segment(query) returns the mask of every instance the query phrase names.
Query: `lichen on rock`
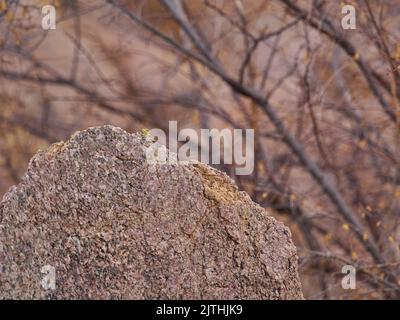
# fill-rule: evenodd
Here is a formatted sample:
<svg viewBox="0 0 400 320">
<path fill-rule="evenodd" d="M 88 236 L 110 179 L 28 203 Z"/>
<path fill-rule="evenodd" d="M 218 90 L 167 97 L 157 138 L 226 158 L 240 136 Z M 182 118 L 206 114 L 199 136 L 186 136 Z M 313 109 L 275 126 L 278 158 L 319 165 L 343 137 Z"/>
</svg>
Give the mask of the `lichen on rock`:
<svg viewBox="0 0 400 320">
<path fill-rule="evenodd" d="M 240 191 L 227 175 L 199 162 L 158 164 L 146 161 L 145 150 L 154 142 L 144 133 L 130 134 L 111 125 L 91 128 L 73 135 L 68 141 L 56 144 L 34 156 L 25 175 L 18 186 L 11 188 L 0 204 L 0 299 L 203 299 L 303 299 L 298 277 L 296 249 L 292 242 L 289 229 L 269 215 L 266 210 L 254 203 L 246 193 Z M 43 286 L 43 266 L 52 266 L 55 271 L 55 289 Z"/>
</svg>

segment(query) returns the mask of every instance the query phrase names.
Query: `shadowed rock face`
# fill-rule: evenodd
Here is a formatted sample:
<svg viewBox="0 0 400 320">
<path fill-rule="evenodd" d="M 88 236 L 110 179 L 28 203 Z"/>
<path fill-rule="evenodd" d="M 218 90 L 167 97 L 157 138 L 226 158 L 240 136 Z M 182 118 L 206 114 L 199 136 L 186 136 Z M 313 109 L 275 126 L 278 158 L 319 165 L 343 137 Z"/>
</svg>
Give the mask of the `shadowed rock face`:
<svg viewBox="0 0 400 320">
<path fill-rule="evenodd" d="M 55 298 L 59 299 L 82 298 L 112 299 L 119 298 L 148 299 L 303 299 L 298 277 L 296 249 L 292 242 L 289 230 L 251 200 L 247 194 L 240 191 L 226 175 L 200 163 L 150 164 L 146 161 L 145 148 L 152 144 L 151 138 L 141 134 L 129 134 L 119 128 L 105 126 L 93 128 L 74 134 L 69 141 L 55 144 L 46 151 L 38 153 L 31 161 L 27 172 L 18 186 L 12 188 L 4 197 L 0 205 L 0 298 Z M 41 272 L 44 266 L 55 267 L 55 289 L 45 289 L 46 274 Z"/>
</svg>

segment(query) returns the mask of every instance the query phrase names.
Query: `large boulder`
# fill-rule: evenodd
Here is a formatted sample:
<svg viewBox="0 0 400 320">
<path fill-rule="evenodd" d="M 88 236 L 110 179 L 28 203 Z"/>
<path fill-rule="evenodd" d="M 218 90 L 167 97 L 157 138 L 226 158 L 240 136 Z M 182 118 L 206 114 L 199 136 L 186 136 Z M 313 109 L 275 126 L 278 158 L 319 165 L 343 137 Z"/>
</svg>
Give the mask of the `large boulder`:
<svg viewBox="0 0 400 320">
<path fill-rule="evenodd" d="M 296 249 L 292 242 L 289 229 L 269 215 L 267 211 L 254 203 L 246 193 L 239 191 L 227 175 L 199 162 L 165 164 L 146 161 L 146 149 L 154 143 L 146 133 L 129 134 L 117 127 L 104 126 L 91 128 L 73 135 L 68 141 L 55 144 L 34 156 L 25 175 L 18 186 L 11 188 L 0 203 L 0 299 L 31 299 L 250 299 L 303 299 L 298 277 Z"/>
</svg>

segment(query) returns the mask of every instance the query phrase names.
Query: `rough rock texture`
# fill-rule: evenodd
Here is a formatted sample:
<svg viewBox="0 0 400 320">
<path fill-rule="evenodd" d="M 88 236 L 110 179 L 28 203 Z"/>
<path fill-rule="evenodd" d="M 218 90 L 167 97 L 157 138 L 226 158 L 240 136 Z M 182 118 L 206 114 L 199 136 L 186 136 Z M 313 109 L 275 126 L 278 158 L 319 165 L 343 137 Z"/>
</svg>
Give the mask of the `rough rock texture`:
<svg viewBox="0 0 400 320">
<path fill-rule="evenodd" d="M 200 163 L 150 164 L 146 161 L 145 148 L 152 144 L 152 139 L 144 134 L 129 134 L 119 128 L 105 126 L 93 128 L 74 134 L 69 141 L 52 145 L 47 151 L 39 152 L 31 161 L 27 172 L 18 186 L 12 188 L 4 197 L 0 205 L 0 298 L 71 299 L 79 298 L 114 299 L 124 298 L 143 299 L 151 298 L 182 299 L 303 299 L 298 277 L 296 249 L 291 240 L 290 231 L 253 202 L 246 193 L 240 191 L 226 175 Z M 40 270 L 47 265 L 54 266 L 56 273 L 56 289 L 46 289 L 41 285 L 44 275 Z"/>
</svg>

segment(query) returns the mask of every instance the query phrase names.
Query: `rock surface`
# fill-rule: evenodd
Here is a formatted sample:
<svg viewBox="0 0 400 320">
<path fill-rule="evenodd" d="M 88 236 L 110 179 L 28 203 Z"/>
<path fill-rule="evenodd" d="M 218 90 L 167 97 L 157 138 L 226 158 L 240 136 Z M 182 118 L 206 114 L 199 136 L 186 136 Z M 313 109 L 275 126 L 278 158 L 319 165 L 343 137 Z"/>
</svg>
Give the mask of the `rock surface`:
<svg viewBox="0 0 400 320">
<path fill-rule="evenodd" d="M 48 150 L 39 152 L 31 161 L 26 174 L 18 186 L 11 188 L 0 203 L 0 298 L 51 299 L 160 299 L 303 299 L 297 271 L 297 255 L 288 228 L 268 215 L 264 209 L 252 202 L 248 195 L 240 191 L 226 175 L 201 163 L 152 164 L 146 161 L 145 149 L 154 142 L 145 133 L 130 134 L 111 125 L 86 129 L 73 135 L 69 141 L 52 145 Z M 52 274 L 45 266 L 55 271 L 55 288 L 48 287 Z"/>
</svg>

